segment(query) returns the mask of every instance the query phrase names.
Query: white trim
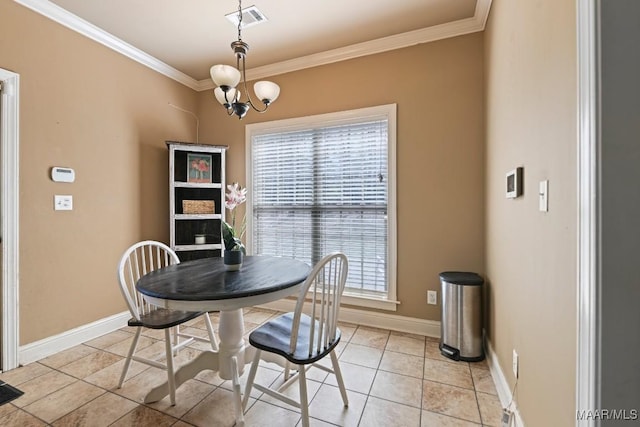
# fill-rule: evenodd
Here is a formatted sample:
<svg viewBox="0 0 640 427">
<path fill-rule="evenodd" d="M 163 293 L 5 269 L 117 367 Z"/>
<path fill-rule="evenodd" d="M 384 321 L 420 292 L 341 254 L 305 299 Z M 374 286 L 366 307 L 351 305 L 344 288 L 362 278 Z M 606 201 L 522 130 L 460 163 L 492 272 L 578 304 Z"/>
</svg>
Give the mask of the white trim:
<svg viewBox="0 0 640 427">
<path fill-rule="evenodd" d="M 147 53 L 133 46 L 102 29 L 75 15 L 47 0 L 13 0 L 16 2 L 60 24 L 121 54 L 149 68 L 174 80 L 194 90 L 199 90 L 199 85 L 198 81 Z"/>
<path fill-rule="evenodd" d="M 486 358 L 498 395 L 502 408 L 506 408 L 511 402 L 511 410 L 513 411 L 515 418 L 515 427 L 524 427 L 524 423 L 518 410 L 516 402 L 512 402 L 512 391 L 507 381 L 502 369 L 489 341 L 487 339 L 486 344 Z"/>
<path fill-rule="evenodd" d="M 378 39 L 268 65 L 246 70 L 247 80 L 253 80 L 355 58 L 472 33 L 484 30 L 492 0 L 477 0 L 473 17 Z M 114 50 L 196 91 L 212 90 L 214 86 L 210 79 L 196 80 L 150 55 L 112 35 L 47 0 L 14 0 L 14 1 Z"/>
<path fill-rule="evenodd" d="M 374 327 L 436 338 L 440 338 L 440 322 L 385 313 L 362 310 L 345 307 L 340 307 L 339 320 L 345 322 L 366 326 Z M 288 298 L 261 305 L 258 307 L 284 312 L 290 312 L 295 309 L 296 301 L 295 299 Z"/>
<path fill-rule="evenodd" d="M 491 5 L 493 0 L 477 0 L 476 7 L 473 18 L 476 20 L 477 24 L 482 29 L 478 31 L 484 31 L 489 14 Z"/>
<path fill-rule="evenodd" d="M 589 410 L 601 407 L 599 391 L 600 377 L 600 323 L 599 290 L 601 286 L 599 259 L 601 240 L 599 234 L 599 187 L 598 170 L 599 112 L 599 3 L 588 0 L 577 0 L 578 83 L 578 269 L 577 312 L 576 411 Z M 596 421 L 592 419 L 576 420 L 576 426 L 585 427 L 596 426 Z"/>
<path fill-rule="evenodd" d="M 388 104 L 351 110 L 250 124 L 245 127 L 245 161 L 246 183 L 253 182 L 252 175 L 253 169 L 252 140 L 254 136 L 266 133 L 289 132 L 308 128 L 315 125 L 332 126 L 350 123 L 364 118 L 371 119 L 388 119 L 388 149 L 387 158 L 388 176 L 393 178 L 388 179 L 387 212 L 388 236 L 387 235 L 388 255 L 387 265 L 388 283 L 386 299 L 354 298 L 346 296 L 350 304 L 393 311 L 396 311 L 397 299 L 397 149 L 397 104 Z M 253 254 L 252 229 L 252 215 L 246 215 L 246 249 L 248 254 Z M 252 209 L 252 194 L 249 190 L 246 201 L 247 213 Z"/>
<path fill-rule="evenodd" d="M 9 370 L 18 367 L 19 323 L 19 104 L 20 80 L 18 74 L 6 70 L 0 69 L 0 81 L 3 87 L 1 94 L 0 139 L 1 153 L 1 196 L 2 222 L 1 226 L 2 238 L 2 351 L 0 369 Z"/>
<path fill-rule="evenodd" d="M 121 328 L 127 326 L 127 322 L 131 317 L 130 311 L 126 311 L 73 329 L 20 347 L 20 361 L 21 365 L 25 365 L 65 350 Z"/>
<path fill-rule="evenodd" d="M 397 187 L 398 183 L 397 166 L 397 104 L 392 104 L 387 112 L 388 122 L 388 159 L 387 163 L 388 175 L 393 177 L 393 185 L 388 185 L 387 215 L 388 214 L 387 224 L 388 228 L 388 246 L 389 250 L 388 259 L 387 272 L 389 279 L 387 296 L 388 302 L 398 303 L 397 298 L 397 225 L 398 221 L 397 208 Z M 392 310 L 397 310 L 394 304 Z"/>
</svg>

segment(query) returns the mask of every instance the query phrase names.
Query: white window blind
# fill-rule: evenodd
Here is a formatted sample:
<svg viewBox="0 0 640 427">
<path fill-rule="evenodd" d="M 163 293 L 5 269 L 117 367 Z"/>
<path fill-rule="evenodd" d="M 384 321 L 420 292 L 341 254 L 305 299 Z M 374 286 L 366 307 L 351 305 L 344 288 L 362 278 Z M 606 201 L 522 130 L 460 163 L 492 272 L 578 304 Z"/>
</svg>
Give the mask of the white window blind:
<svg viewBox="0 0 640 427">
<path fill-rule="evenodd" d="M 253 253 L 292 257 L 313 265 L 331 251 L 343 251 L 349 260 L 348 290 L 363 294 L 386 294 L 388 290 L 388 165 L 388 118 L 365 118 L 361 121 L 329 126 L 317 125 L 297 130 L 258 133 L 251 138 L 251 216 L 251 234 Z"/>
</svg>

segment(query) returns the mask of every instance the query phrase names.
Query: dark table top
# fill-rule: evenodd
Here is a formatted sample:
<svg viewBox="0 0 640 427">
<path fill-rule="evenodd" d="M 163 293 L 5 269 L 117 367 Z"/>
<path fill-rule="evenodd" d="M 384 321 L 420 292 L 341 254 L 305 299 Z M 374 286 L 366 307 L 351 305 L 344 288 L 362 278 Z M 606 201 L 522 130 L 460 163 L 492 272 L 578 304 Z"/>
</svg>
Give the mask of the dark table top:
<svg viewBox="0 0 640 427">
<path fill-rule="evenodd" d="M 143 276 L 136 284 L 136 288 L 144 295 L 155 298 L 180 301 L 213 301 L 249 297 L 272 293 L 296 286 L 306 279 L 311 270 L 310 266 L 303 262 L 288 258 L 265 256 L 246 256 L 239 271 L 225 271 L 222 258 L 207 258 L 185 262 L 160 269 Z"/>
</svg>

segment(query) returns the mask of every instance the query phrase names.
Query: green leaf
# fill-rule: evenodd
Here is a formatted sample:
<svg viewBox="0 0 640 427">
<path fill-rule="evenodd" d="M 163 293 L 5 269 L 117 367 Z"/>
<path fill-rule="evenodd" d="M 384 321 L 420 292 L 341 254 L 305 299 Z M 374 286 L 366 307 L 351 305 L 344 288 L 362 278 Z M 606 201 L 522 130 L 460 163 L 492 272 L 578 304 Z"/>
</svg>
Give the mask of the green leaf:
<svg viewBox="0 0 640 427">
<path fill-rule="evenodd" d="M 222 223 L 222 234 L 224 245 L 226 250 L 241 250 L 245 253 L 245 248 L 240 238 L 236 237 L 234 228 L 224 221 Z"/>
</svg>

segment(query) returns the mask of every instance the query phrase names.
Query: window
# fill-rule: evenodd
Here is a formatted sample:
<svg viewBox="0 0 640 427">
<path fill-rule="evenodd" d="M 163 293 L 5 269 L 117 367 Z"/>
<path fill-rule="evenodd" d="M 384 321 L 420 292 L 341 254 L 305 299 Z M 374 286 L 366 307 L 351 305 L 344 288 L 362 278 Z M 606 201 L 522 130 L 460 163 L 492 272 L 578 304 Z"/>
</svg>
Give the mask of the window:
<svg viewBox="0 0 640 427">
<path fill-rule="evenodd" d="M 248 231 L 248 248 L 250 253 L 291 257 L 302 260 L 312 265 L 332 251 L 342 251 L 349 257 L 349 273 L 345 293 L 345 303 L 355 304 L 395 310 L 395 229 L 395 104 L 338 113 L 251 125 L 247 126 L 247 162 L 249 197 L 247 207 Z"/>
</svg>

